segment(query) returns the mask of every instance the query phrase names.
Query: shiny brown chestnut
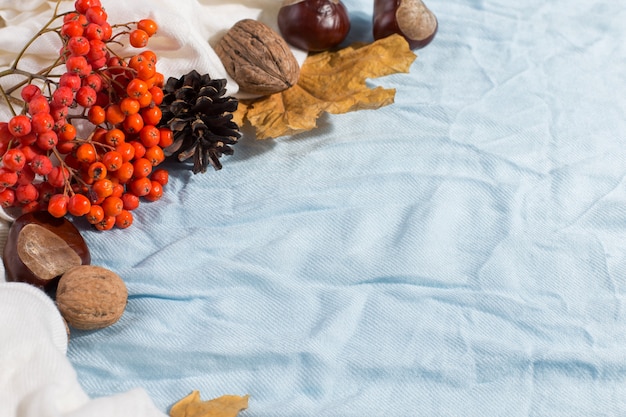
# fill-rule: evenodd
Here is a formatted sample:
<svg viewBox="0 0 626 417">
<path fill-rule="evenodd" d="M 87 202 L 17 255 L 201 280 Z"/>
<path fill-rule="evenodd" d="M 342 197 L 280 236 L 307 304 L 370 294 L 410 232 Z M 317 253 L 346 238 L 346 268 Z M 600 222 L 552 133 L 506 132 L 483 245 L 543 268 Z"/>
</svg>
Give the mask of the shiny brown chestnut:
<svg viewBox="0 0 626 417">
<path fill-rule="evenodd" d="M 435 36 L 438 29 L 438 22 L 436 16 L 426 6 L 422 0 L 374 0 L 373 27 L 373 35 L 376 40 L 384 38 L 393 34 L 400 34 L 406 39 L 411 49 L 417 49 L 422 48 L 429 44 Z"/>
<path fill-rule="evenodd" d="M 278 27 L 284 39 L 291 45 L 306 51 L 325 51 L 337 46 L 346 38 L 351 26 L 347 10 L 343 3 L 339 0 L 285 0 L 279 11 L 277 19 Z"/>
<path fill-rule="evenodd" d="M 3 254 L 3 260 L 6 272 L 6 281 L 21 282 L 26 282 L 42 289 L 53 297 L 60 277 L 67 270 L 77 265 L 88 265 L 91 261 L 90 253 L 86 243 L 77 228 L 67 218 L 56 218 L 45 211 L 39 211 L 21 215 L 13 222 L 9 231 Z"/>
</svg>

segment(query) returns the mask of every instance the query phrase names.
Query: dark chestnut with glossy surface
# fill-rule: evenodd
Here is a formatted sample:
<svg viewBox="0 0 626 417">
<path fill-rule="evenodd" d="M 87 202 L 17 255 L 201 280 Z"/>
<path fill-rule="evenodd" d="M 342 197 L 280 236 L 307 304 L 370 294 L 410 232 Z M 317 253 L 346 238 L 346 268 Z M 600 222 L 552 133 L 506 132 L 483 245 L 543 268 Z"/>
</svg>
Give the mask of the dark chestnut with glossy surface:
<svg viewBox="0 0 626 417">
<path fill-rule="evenodd" d="M 350 29 L 350 19 L 346 8 L 340 0 L 286 0 L 279 11 L 277 19 L 278 26 L 282 36 L 291 45 L 307 51 L 323 51 L 338 46 L 346 37 Z"/>
<path fill-rule="evenodd" d="M 25 282 L 41 288 L 53 296 L 64 266 L 59 266 L 59 260 L 53 258 L 60 255 L 64 259 L 69 259 L 66 265 L 68 269 L 76 264 L 88 265 L 91 261 L 90 253 L 86 243 L 79 231 L 67 218 L 56 218 L 43 210 L 22 215 L 13 222 L 9 231 L 3 254 L 3 260 L 6 272 L 6 281 Z M 57 272 L 45 271 L 47 262 L 54 264 L 50 269 Z M 40 256 L 41 259 L 32 260 L 26 259 L 28 256 Z M 24 242 L 25 236 L 31 241 Z M 32 270 L 40 270 L 36 273 Z M 52 237 L 49 232 L 54 233 Z"/>
</svg>

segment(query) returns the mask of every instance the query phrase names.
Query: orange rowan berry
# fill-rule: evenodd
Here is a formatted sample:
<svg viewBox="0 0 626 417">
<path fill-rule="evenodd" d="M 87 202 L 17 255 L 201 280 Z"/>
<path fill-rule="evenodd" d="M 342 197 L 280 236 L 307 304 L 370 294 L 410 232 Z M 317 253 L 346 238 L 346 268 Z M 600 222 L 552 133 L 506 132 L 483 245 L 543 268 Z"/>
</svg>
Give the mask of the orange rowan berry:
<svg viewBox="0 0 626 417">
<path fill-rule="evenodd" d="M 88 8 L 85 12 L 85 17 L 86 15 L 88 21 L 94 23 L 101 25 L 107 23 L 108 15 L 104 9 L 100 6 L 96 6 L 92 5 L 92 6 Z"/>
<path fill-rule="evenodd" d="M 48 183 L 55 187 L 63 187 L 70 178 L 70 174 L 69 170 L 65 167 L 61 166 L 54 166 L 46 178 Z"/>
<path fill-rule="evenodd" d="M 8 123 L 8 127 L 10 131 L 14 136 L 18 137 L 26 135 L 31 132 L 32 127 L 31 124 L 31 120 L 25 115 L 16 115 L 11 118 Z"/>
<path fill-rule="evenodd" d="M 101 127 L 97 127 L 94 131 L 91 136 L 91 138 L 92 142 L 101 143 L 106 143 L 105 138 L 108 131 L 107 129 Z"/>
<path fill-rule="evenodd" d="M 76 157 L 79 161 L 83 163 L 90 164 L 96 161 L 97 157 L 97 153 L 95 148 L 92 143 L 84 143 L 79 145 L 76 151 Z"/>
<path fill-rule="evenodd" d="M 163 88 L 165 83 L 165 78 L 163 74 L 157 71 L 154 77 L 154 83 L 153 85 L 158 87 Z"/>
<path fill-rule="evenodd" d="M 87 24 L 87 20 L 83 13 L 86 11 L 86 8 L 91 7 L 91 0 L 78 0 L 75 4 L 75 8 L 78 12 L 71 12 L 67 14 L 63 17 L 63 24 L 71 21 L 77 21 L 82 25 Z M 85 7 L 86 6 L 85 1 L 89 2 L 89 6 Z"/>
<path fill-rule="evenodd" d="M 123 142 L 117 145 L 115 150 L 120 153 L 121 157 L 122 155 L 123 162 L 127 162 L 133 159 L 135 155 L 135 148 L 131 143 L 127 142 Z"/>
<path fill-rule="evenodd" d="M 101 205 L 103 209 L 106 216 L 117 216 L 123 209 L 123 202 L 121 198 L 113 196 L 109 196 L 103 201 Z"/>
<path fill-rule="evenodd" d="M 159 128 L 160 132 L 160 140 L 158 145 L 162 148 L 164 149 L 168 147 L 173 144 L 174 140 L 174 135 L 172 130 L 168 128 Z"/>
<path fill-rule="evenodd" d="M 140 29 L 135 29 L 130 32 L 129 37 L 129 41 L 132 46 L 136 48 L 142 48 L 147 46 L 149 40 L 149 36 L 144 30 Z"/>
<path fill-rule="evenodd" d="M 105 133 L 104 142 L 109 145 L 116 147 L 125 142 L 125 132 L 118 128 L 114 128 Z"/>
<path fill-rule="evenodd" d="M 147 49 L 139 53 L 140 56 L 153 64 L 156 64 L 157 60 L 157 56 L 155 52 L 151 50 Z"/>
<path fill-rule="evenodd" d="M 113 228 L 115 224 L 115 217 L 113 216 L 107 216 L 105 215 L 101 221 L 94 224 L 94 225 L 97 230 L 104 231 L 109 230 Z"/>
<path fill-rule="evenodd" d="M 91 224 L 95 224 L 101 222 L 104 218 L 104 211 L 101 206 L 96 204 L 92 204 L 90 208 L 90 211 L 86 214 L 86 218 L 89 223 Z"/>
<path fill-rule="evenodd" d="M 127 71 L 128 63 L 122 59 L 116 56 L 111 56 L 107 62 L 108 73 L 112 75 L 119 75 Z"/>
<path fill-rule="evenodd" d="M 144 126 L 144 120 L 141 114 L 137 113 L 126 116 L 126 117 L 122 124 L 125 131 L 130 134 L 134 134 L 139 132 Z"/>
<path fill-rule="evenodd" d="M 135 148 L 135 153 L 134 158 L 137 159 L 142 157 L 145 155 L 146 149 L 140 141 L 135 140 L 131 141 L 130 140 L 131 145 Z"/>
<path fill-rule="evenodd" d="M 159 144 L 160 140 L 160 131 L 154 124 L 148 124 L 143 127 L 139 133 L 139 138 L 142 144 L 147 148 L 149 148 Z"/>
<path fill-rule="evenodd" d="M 139 101 L 136 99 L 129 97 L 124 97 L 126 98 L 122 99 L 119 105 L 121 110 L 126 116 L 138 113 L 139 112 L 141 107 Z"/>
<path fill-rule="evenodd" d="M 159 106 L 162 104 L 164 93 L 161 87 L 154 85 L 147 91 L 151 94 L 154 105 Z"/>
<path fill-rule="evenodd" d="M 16 184 L 18 180 L 18 175 L 16 171 L 11 170 L 4 167 L 0 167 L 0 187 L 4 188 L 11 187 Z"/>
<path fill-rule="evenodd" d="M 38 201 L 32 201 L 22 206 L 21 207 L 21 214 L 23 214 L 35 212 L 41 210 L 42 206 L 40 202 Z"/>
<path fill-rule="evenodd" d="M 59 141 L 57 133 L 52 130 L 44 132 L 37 135 L 37 139 L 36 143 L 39 148 L 43 150 L 50 150 L 57 145 Z"/>
<path fill-rule="evenodd" d="M 152 173 L 153 166 L 150 160 L 144 157 L 141 157 L 133 161 L 134 173 L 134 178 L 139 178 L 146 177 Z"/>
<path fill-rule="evenodd" d="M 136 195 L 131 192 L 126 192 L 121 197 L 124 205 L 124 209 L 127 210 L 133 210 L 137 208 L 140 204 L 140 200 L 139 196 Z"/>
<path fill-rule="evenodd" d="M 30 167 L 36 174 L 41 175 L 46 175 L 51 172 L 52 168 L 53 168 L 53 164 L 51 160 L 48 156 L 42 154 L 34 155 L 30 161 Z"/>
<path fill-rule="evenodd" d="M 150 177 L 152 181 L 156 181 L 159 183 L 163 186 L 164 186 L 168 183 L 169 179 L 169 175 L 168 170 L 160 168 L 162 169 L 158 169 L 154 170 Z"/>
<path fill-rule="evenodd" d="M 39 194 L 40 195 L 39 200 L 42 204 L 42 207 L 47 207 L 47 205 L 49 201 L 52 196 L 53 195 L 57 193 L 57 189 L 48 183 L 46 182 L 42 182 L 38 184 Z"/>
<path fill-rule="evenodd" d="M 23 168 L 27 161 L 25 155 L 20 149 L 14 148 L 9 150 L 2 156 L 2 160 L 4 167 L 10 170 L 15 171 L 19 171 Z"/>
<path fill-rule="evenodd" d="M 156 67 L 154 63 L 149 60 L 144 60 L 137 66 L 136 71 L 136 77 L 147 82 L 148 82 L 149 86 L 151 84 L 150 79 L 155 76 L 156 72 Z"/>
<path fill-rule="evenodd" d="M 148 125 L 158 125 L 162 116 L 162 112 L 159 106 L 154 106 L 152 107 L 147 107 L 141 110 L 141 115 L 145 124 Z"/>
<path fill-rule="evenodd" d="M 63 141 L 56 144 L 56 150 L 61 154 L 65 155 L 70 153 L 75 149 L 76 145 L 76 144 L 71 141 Z"/>
<path fill-rule="evenodd" d="M 113 190 L 111 196 L 121 198 L 125 191 L 125 189 L 124 185 L 118 182 L 115 182 L 115 178 L 113 178 L 112 181 L 114 181 Z"/>
<path fill-rule="evenodd" d="M 121 109 L 119 104 L 114 103 L 107 106 L 106 111 L 106 121 L 113 125 L 117 125 L 123 122 L 125 118 L 125 114 Z"/>
<path fill-rule="evenodd" d="M 41 112 L 34 114 L 31 118 L 31 130 L 38 134 L 43 133 L 49 131 L 54 127 L 55 121 L 51 114 L 47 112 Z"/>
<path fill-rule="evenodd" d="M 158 30 L 158 26 L 156 22 L 154 20 L 150 19 L 141 19 L 137 24 L 137 28 L 142 30 L 150 37 L 154 35 L 157 31 Z"/>
<path fill-rule="evenodd" d="M 47 207 L 47 211 L 53 216 L 57 218 L 61 218 L 67 214 L 68 196 L 63 194 L 56 194 L 51 196 Z"/>
<path fill-rule="evenodd" d="M 77 21 L 69 21 L 64 23 L 61 29 L 61 34 L 66 37 L 71 38 L 69 37 L 80 36 L 83 34 L 83 25 Z"/>
<path fill-rule="evenodd" d="M 106 118 L 106 112 L 102 106 L 96 104 L 90 107 L 88 111 L 87 117 L 90 122 L 95 125 L 99 125 L 105 122 Z"/>
<path fill-rule="evenodd" d="M 113 182 L 107 178 L 103 178 L 95 181 L 92 186 L 92 190 L 95 194 L 97 198 L 106 198 L 110 196 L 113 192 L 114 187 Z"/>
<path fill-rule="evenodd" d="M 129 183 L 130 191 L 135 195 L 140 197 L 147 195 L 150 191 L 152 187 L 151 180 L 147 177 L 143 177 L 141 178 L 137 178 L 133 180 Z"/>
<path fill-rule="evenodd" d="M 123 229 L 124 229 L 132 225 L 133 221 L 133 216 L 131 212 L 123 209 L 115 218 L 115 223 L 116 227 Z"/>
<path fill-rule="evenodd" d="M 29 114 L 33 115 L 40 112 L 49 113 L 51 109 L 48 99 L 43 95 L 39 89 L 39 93 L 27 100 L 28 106 L 27 106 Z M 33 86 L 38 89 L 40 88 L 32 84 L 30 84 L 23 88 L 26 88 Z M 29 94 L 27 91 L 26 95 L 28 98 Z M 22 92 L 25 90 L 23 89 Z"/>
<path fill-rule="evenodd" d="M 155 181 L 151 181 L 151 188 L 148 194 L 145 195 L 144 198 L 149 201 L 156 201 L 162 197 L 163 193 L 163 187 L 159 182 Z"/>
<path fill-rule="evenodd" d="M 147 149 L 144 158 L 148 159 L 151 162 L 152 166 L 156 166 L 163 162 L 165 160 L 165 156 L 163 150 L 160 146 L 156 145 Z"/>
<path fill-rule="evenodd" d="M 136 71 L 140 66 L 141 64 L 149 59 L 142 53 L 140 53 L 130 58 L 128 62 L 128 67 L 131 68 Z"/>
<path fill-rule="evenodd" d="M 129 81 L 128 85 L 126 87 L 126 91 L 129 97 L 138 98 L 148 91 L 148 84 L 144 81 L 137 78 L 133 78 L 133 79 Z"/>
<path fill-rule="evenodd" d="M 36 143 L 37 139 L 37 134 L 31 131 L 29 134 L 22 136 L 17 138 L 20 144 L 25 145 L 32 145 Z M 7 151 L 8 146 L 9 142 L 11 142 L 14 138 L 11 134 L 9 137 L 3 140 L 4 148 L 2 153 Z"/>
<path fill-rule="evenodd" d="M 97 180 L 106 178 L 107 174 L 107 167 L 101 162 L 97 161 L 90 164 L 87 170 L 87 176 L 92 179 L 97 181 Z"/>
<path fill-rule="evenodd" d="M 134 168 L 133 163 L 129 161 L 126 161 L 121 164 L 119 169 L 114 172 L 114 176 L 120 183 L 124 184 L 128 182 L 133 176 L 134 172 Z"/>
<path fill-rule="evenodd" d="M 119 169 L 123 162 L 122 156 L 119 152 L 115 151 L 107 151 L 102 157 L 101 161 L 106 167 L 109 172 L 115 171 Z"/>
<path fill-rule="evenodd" d="M 139 103 L 141 108 L 145 108 L 151 106 L 153 103 L 152 95 L 150 91 L 146 91 L 142 96 L 138 98 Z"/>
<path fill-rule="evenodd" d="M 18 178 L 18 184 L 15 190 L 15 199 L 20 205 L 25 205 L 37 200 L 39 196 L 39 193 L 36 187 L 31 183 L 32 179 L 29 181 L 22 183 L 20 183 Z"/>
<path fill-rule="evenodd" d="M 69 123 L 65 123 L 58 131 L 57 136 L 60 141 L 70 141 L 75 139 L 77 134 L 77 130 L 76 130 L 75 126 Z"/>
<path fill-rule="evenodd" d="M 91 203 L 89 199 L 85 195 L 81 194 L 75 194 L 70 197 L 67 206 L 68 212 L 74 216 L 79 217 L 88 214 L 91 208 Z"/>
<path fill-rule="evenodd" d="M 38 155 L 41 155 L 40 152 L 37 148 L 30 145 L 20 145 L 15 149 L 17 149 L 21 150 L 24 155 L 26 162 L 27 166 L 31 162 L 34 157 Z"/>
</svg>

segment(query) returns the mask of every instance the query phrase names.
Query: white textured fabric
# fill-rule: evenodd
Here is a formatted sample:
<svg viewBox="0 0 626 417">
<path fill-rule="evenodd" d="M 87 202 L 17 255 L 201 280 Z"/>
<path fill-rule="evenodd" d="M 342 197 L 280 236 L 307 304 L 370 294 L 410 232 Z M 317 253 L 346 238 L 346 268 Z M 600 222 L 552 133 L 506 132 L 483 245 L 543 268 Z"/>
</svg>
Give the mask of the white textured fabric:
<svg viewBox="0 0 626 417">
<path fill-rule="evenodd" d="M 165 417 L 163 413 L 156 408 L 144 390 L 138 388 L 121 394 L 91 400 L 80 386 L 73 368 L 66 356 L 67 346 L 67 335 L 65 325 L 52 300 L 40 290 L 27 284 L 19 283 L 0 283 L 0 417 L 108 417 L 116 415 L 129 415 L 145 417 Z"/>
</svg>

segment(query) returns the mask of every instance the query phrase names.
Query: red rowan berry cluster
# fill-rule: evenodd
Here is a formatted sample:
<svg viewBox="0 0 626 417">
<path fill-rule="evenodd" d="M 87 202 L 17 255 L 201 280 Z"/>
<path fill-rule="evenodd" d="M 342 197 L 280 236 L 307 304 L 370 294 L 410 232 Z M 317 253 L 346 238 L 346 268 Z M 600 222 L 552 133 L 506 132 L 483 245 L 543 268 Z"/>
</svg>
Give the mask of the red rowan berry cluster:
<svg viewBox="0 0 626 417">
<path fill-rule="evenodd" d="M 18 74 L 25 77 L 22 82 L 6 90 L 0 86 L 0 92 L 12 111 L 14 117 L 0 124 L 0 204 L 5 208 L 15 207 L 24 212 L 46 210 L 55 217 L 73 216 L 84 217 L 99 230 L 129 227 L 133 221 L 132 211 L 138 207 L 141 199 L 152 201 L 159 199 L 168 180 L 168 171 L 157 167 L 165 158 L 163 149 L 173 143 L 173 133 L 169 128 L 159 127 L 162 113 L 159 106 L 163 99 L 164 76 L 156 70 L 157 57 L 154 52 L 145 49 L 131 56 L 123 57 L 114 52 L 125 36 L 133 48 L 145 48 L 150 37 L 156 33 L 157 25 L 151 18 L 121 25 L 111 25 L 100 0 L 76 0 L 72 12 L 58 13 L 58 2 L 52 19 L 36 36 L 57 34 L 62 43 L 57 61 L 37 73 L 29 73 L 18 68 L 18 63 L 28 46 L 19 55 L 11 68 L 0 75 Z"/>
</svg>

